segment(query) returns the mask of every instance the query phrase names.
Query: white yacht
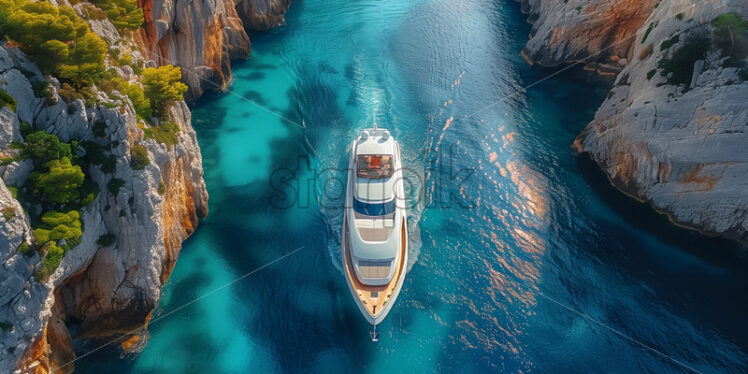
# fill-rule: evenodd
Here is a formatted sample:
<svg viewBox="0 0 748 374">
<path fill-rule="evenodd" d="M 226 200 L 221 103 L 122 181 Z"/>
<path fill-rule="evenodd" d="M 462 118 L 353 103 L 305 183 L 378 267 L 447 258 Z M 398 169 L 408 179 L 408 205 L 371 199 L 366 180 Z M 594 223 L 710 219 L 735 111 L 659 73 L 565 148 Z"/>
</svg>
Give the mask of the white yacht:
<svg viewBox="0 0 748 374">
<path fill-rule="evenodd" d="M 386 129 L 379 129 L 375 127 L 371 129 L 366 129 L 352 142 L 347 184 L 345 212 L 342 237 L 343 263 L 349 288 L 357 305 L 368 322 L 375 326 L 371 339 L 376 341 L 376 325 L 382 322 L 391 309 L 401 289 L 407 269 L 408 243 L 401 158 L 399 145 Z"/>
</svg>

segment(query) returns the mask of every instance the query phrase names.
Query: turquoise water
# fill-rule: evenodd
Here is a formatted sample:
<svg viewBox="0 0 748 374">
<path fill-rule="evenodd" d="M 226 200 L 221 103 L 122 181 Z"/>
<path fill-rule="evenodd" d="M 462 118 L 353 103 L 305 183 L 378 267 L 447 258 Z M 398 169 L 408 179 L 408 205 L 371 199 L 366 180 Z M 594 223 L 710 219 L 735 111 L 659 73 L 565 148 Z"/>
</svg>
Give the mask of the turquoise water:
<svg viewBox="0 0 748 374">
<path fill-rule="evenodd" d="M 747 265 L 737 246 L 677 229 L 656 214 L 612 190 L 596 168 L 577 158 L 569 146 L 607 94 L 607 85 L 573 69 L 527 90 L 520 89 L 557 70 L 530 69 L 518 55 L 530 29 L 514 1 L 337 1 L 303 0 L 294 2 L 285 26 L 253 37 L 253 58 L 235 64 L 232 93 L 207 95 L 194 106 L 193 121 L 203 152 L 211 214 L 185 245 L 154 316 L 148 344 L 140 354 L 121 357 L 116 349 L 105 349 L 75 363 L 82 373 L 241 372 L 575 372 L 688 372 L 684 365 L 702 373 L 748 371 Z M 340 173 L 333 169 L 345 166 L 349 141 L 372 122 L 389 129 L 401 144 L 405 165 L 409 165 L 411 266 L 398 301 L 381 327 L 380 342 L 369 342 L 369 327 L 356 309 L 340 271 Z M 299 251 L 177 311 L 181 306 L 300 247 Z M 256 107 L 242 98 L 249 98 L 267 109 Z M 80 345 L 79 354 L 96 345 Z M 296 181 L 281 181 L 295 172 Z"/>
</svg>

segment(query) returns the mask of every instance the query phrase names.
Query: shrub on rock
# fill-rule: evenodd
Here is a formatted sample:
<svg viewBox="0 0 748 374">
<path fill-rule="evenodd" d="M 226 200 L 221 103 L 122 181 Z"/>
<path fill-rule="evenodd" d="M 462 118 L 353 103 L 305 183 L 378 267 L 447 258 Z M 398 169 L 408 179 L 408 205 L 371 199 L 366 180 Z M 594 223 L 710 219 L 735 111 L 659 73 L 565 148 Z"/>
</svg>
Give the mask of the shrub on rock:
<svg viewBox="0 0 748 374">
<path fill-rule="evenodd" d="M 183 100 L 183 95 L 188 89 L 186 85 L 180 81 L 181 77 L 181 69 L 172 65 L 166 65 L 156 68 L 148 68 L 143 71 L 142 80 L 145 97 L 150 100 L 152 108 L 161 111 L 166 103 L 170 102 Z"/>
<path fill-rule="evenodd" d="M 104 247 L 108 247 L 112 245 L 116 240 L 116 236 L 110 233 L 106 233 L 108 234 L 101 235 L 97 241 L 96 243 Z"/>
<path fill-rule="evenodd" d="M 57 136 L 41 131 L 36 131 L 25 136 L 25 140 L 22 147 L 22 157 L 26 158 L 30 158 L 37 164 L 42 164 L 52 160 L 56 160 L 65 157 L 72 160 L 72 152 L 69 144 L 61 142 Z"/>
<path fill-rule="evenodd" d="M 17 103 L 14 98 L 4 91 L 5 90 L 0 89 L 0 108 L 5 107 L 6 107 L 10 108 L 13 112 L 15 112 L 17 107 Z"/>
<path fill-rule="evenodd" d="M 131 158 L 130 163 L 133 170 L 141 170 L 145 168 L 150 162 L 147 149 L 141 145 L 133 145 L 131 149 Z"/>
<path fill-rule="evenodd" d="M 730 12 L 717 17 L 711 22 L 714 27 L 714 40 L 716 45 L 721 51 L 721 57 L 727 57 L 726 66 L 747 68 L 748 64 L 744 61 L 748 55 L 748 21 L 742 19 L 738 13 Z"/>
<path fill-rule="evenodd" d="M 143 127 L 144 135 L 144 139 L 153 139 L 160 143 L 170 146 L 177 144 L 179 139 L 178 140 L 179 127 L 176 123 L 172 122 L 166 122 L 160 124 L 156 126 L 147 127 Z"/>
<path fill-rule="evenodd" d="M 138 28 L 143 24 L 144 20 L 143 10 L 138 7 L 137 0 L 91 0 L 91 3 L 102 9 L 115 27 L 121 32 L 127 30 L 133 30 Z"/>
<path fill-rule="evenodd" d="M 128 96 L 129 97 L 138 116 L 148 122 L 150 122 L 152 116 L 151 101 L 147 98 L 145 96 L 143 88 L 139 85 L 122 81 L 120 85 L 120 92 Z"/>
<path fill-rule="evenodd" d="M 50 203 L 55 204 L 62 204 L 71 203 L 78 199 L 79 195 L 79 189 L 83 183 L 85 176 L 79 165 L 73 165 L 68 157 L 63 157 L 58 160 L 52 160 L 42 165 L 49 170 L 46 172 L 32 172 L 31 177 L 31 181 L 33 188 L 33 194 L 39 196 Z"/>
<path fill-rule="evenodd" d="M 125 181 L 119 178 L 112 178 L 108 184 L 107 183 L 107 188 L 109 192 L 113 194 L 117 194 L 120 189 L 124 186 L 125 182 Z"/>
<path fill-rule="evenodd" d="M 35 241 L 39 244 L 43 245 L 50 241 L 56 244 L 64 239 L 67 242 L 76 242 L 82 235 L 82 231 L 80 218 L 80 214 L 77 210 L 73 210 L 63 213 L 64 212 L 51 211 L 44 213 L 41 219 L 42 223 L 38 228 L 33 231 Z"/>
<path fill-rule="evenodd" d="M 94 83 L 105 68 L 106 43 L 91 30 L 87 22 L 81 18 L 68 6 L 56 6 L 50 3 L 39 1 L 18 0 L 1 4 L 7 13 L 4 19 L 0 14 L 0 27 L 8 38 L 20 44 L 22 48 L 33 61 L 37 63 L 44 73 L 58 76 L 62 83 L 67 83 L 77 90 L 87 87 Z"/>
</svg>

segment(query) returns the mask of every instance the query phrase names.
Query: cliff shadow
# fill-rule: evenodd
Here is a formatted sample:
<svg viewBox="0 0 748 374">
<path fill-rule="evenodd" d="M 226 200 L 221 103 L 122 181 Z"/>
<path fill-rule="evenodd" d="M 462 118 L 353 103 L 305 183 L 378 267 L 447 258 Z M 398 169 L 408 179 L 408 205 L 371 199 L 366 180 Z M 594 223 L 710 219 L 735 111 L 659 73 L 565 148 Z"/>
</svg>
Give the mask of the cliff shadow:
<svg viewBox="0 0 748 374">
<path fill-rule="evenodd" d="M 748 249 L 737 242 L 723 238 L 707 236 L 699 232 L 678 226 L 671 222 L 666 215 L 656 212 L 649 203 L 637 201 L 615 188 L 597 164 L 586 155 L 577 155 L 576 162 L 578 170 L 593 192 L 603 203 L 632 226 L 653 236 L 664 243 L 681 248 L 712 265 L 735 271 L 744 272 L 748 269 Z"/>
</svg>

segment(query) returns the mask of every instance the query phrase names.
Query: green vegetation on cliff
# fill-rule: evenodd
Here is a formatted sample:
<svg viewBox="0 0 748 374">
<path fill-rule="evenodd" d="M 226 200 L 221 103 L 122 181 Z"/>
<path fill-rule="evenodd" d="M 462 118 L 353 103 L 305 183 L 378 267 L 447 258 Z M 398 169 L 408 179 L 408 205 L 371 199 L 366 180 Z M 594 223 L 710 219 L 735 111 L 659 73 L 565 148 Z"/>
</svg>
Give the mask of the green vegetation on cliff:
<svg viewBox="0 0 748 374">
<path fill-rule="evenodd" d="M 144 21 L 144 17 L 142 9 L 138 7 L 137 0 L 90 0 L 90 2 L 102 10 L 111 21 L 114 26 L 121 32 L 127 30 L 132 30 L 136 29 L 142 25 Z"/>
<path fill-rule="evenodd" d="M 117 159 L 113 154 L 105 154 L 106 148 L 90 141 L 84 141 L 79 144 L 86 152 L 85 156 L 79 159 L 83 164 L 94 165 L 99 165 L 102 172 L 108 174 L 113 173 L 116 169 L 116 161 Z"/>
<path fill-rule="evenodd" d="M 57 136 L 41 131 L 35 131 L 24 135 L 25 141 L 22 145 L 22 157 L 32 159 L 37 166 L 52 160 L 58 160 L 64 157 L 69 159 L 73 159 L 70 144 L 61 142 Z"/>
<path fill-rule="evenodd" d="M 16 4 L 15 4 L 17 0 L 0 0 L 0 36 L 6 33 L 5 29 L 5 25 L 9 16 L 10 16 Z"/>
<path fill-rule="evenodd" d="M 19 44 L 21 48 L 42 70 L 46 74 L 52 74 L 60 78 L 61 83 L 68 84 L 76 90 L 81 90 L 93 84 L 105 70 L 106 43 L 98 36 L 90 30 L 88 23 L 77 15 L 72 9 L 66 6 L 58 6 L 45 2 L 34 2 L 26 0 L 0 0 L 4 12 L 0 17 L 0 29 L 12 41 Z"/>
<path fill-rule="evenodd" d="M 116 239 L 116 236 L 110 233 L 106 233 L 108 234 L 101 235 L 97 241 L 95 242 L 98 244 L 105 247 L 108 247 L 115 243 Z"/>
<path fill-rule="evenodd" d="M 133 170 L 141 170 L 145 168 L 150 162 L 147 149 L 141 145 L 133 145 L 131 148 L 131 159 L 130 163 Z"/>
<path fill-rule="evenodd" d="M 699 60 L 705 59 L 710 43 L 709 37 L 695 33 L 690 35 L 681 47 L 672 54 L 670 58 L 662 58 L 658 63 L 658 67 L 662 68 L 661 75 L 667 78 L 668 83 L 674 85 L 690 85 L 694 70 L 694 64 Z"/>
<path fill-rule="evenodd" d="M 671 53 L 669 57 L 663 57 L 658 63 L 658 68 L 662 69 L 660 74 L 668 79 L 666 83 L 676 85 L 689 85 L 693 76 L 694 66 L 697 61 L 705 59 L 712 43 L 719 49 L 721 57 L 725 58 L 723 66 L 739 68 L 739 75 L 744 81 L 748 76 L 745 60 L 748 56 L 748 22 L 742 19 L 737 13 L 731 12 L 716 17 L 711 23 L 714 28 L 712 35 L 701 33 L 692 33 L 677 50 Z M 680 41 L 679 34 L 661 43 L 660 50 L 667 50 Z"/>
<path fill-rule="evenodd" d="M 123 179 L 117 178 L 112 178 L 108 184 L 107 183 L 107 188 L 109 192 L 116 195 L 123 186 L 124 186 L 125 182 Z"/>
<path fill-rule="evenodd" d="M 78 240 L 82 235 L 80 216 L 78 211 L 72 210 L 64 213 L 55 211 L 46 212 L 41 218 L 42 223 L 34 231 L 35 240 L 39 243 L 46 243 L 50 241 L 57 242 L 64 240 L 69 242 Z"/>
<path fill-rule="evenodd" d="M 32 186 L 32 192 L 34 196 L 51 204 L 65 204 L 73 202 L 79 198 L 79 189 L 83 184 L 85 176 L 79 165 L 73 165 L 68 157 L 63 157 L 58 160 L 51 160 L 43 165 L 49 171 L 41 172 L 32 172 L 30 179 Z"/>
<path fill-rule="evenodd" d="M 144 134 L 144 139 L 153 139 L 160 143 L 167 145 L 169 147 L 178 143 L 178 138 L 179 128 L 177 124 L 173 122 L 166 122 L 160 124 L 156 126 L 146 127 L 142 127 Z"/>
<path fill-rule="evenodd" d="M 175 101 L 183 100 L 183 95 L 188 89 L 186 85 L 180 81 L 181 77 L 181 69 L 172 65 L 165 65 L 157 68 L 148 68 L 144 70 L 142 76 L 143 90 L 146 98 L 150 101 L 152 109 L 158 114 L 161 114 L 164 109 L 166 104 Z"/>
<path fill-rule="evenodd" d="M 140 118 L 150 122 L 152 115 L 151 103 L 149 99 L 145 97 L 143 88 L 138 84 L 122 81 L 120 88 L 121 92 L 129 97 L 137 114 Z"/>
<path fill-rule="evenodd" d="M 9 221 L 10 220 L 16 216 L 16 212 L 14 208 L 12 207 L 6 207 L 1 210 L 0 211 L 5 221 Z"/>
<path fill-rule="evenodd" d="M 56 269 L 65 253 L 79 243 L 82 233 L 82 225 L 79 210 L 93 202 L 99 192 L 99 187 L 85 173 L 91 162 L 88 158 L 89 153 L 81 160 L 72 152 L 79 147 L 75 140 L 69 143 L 61 142 L 57 136 L 40 131 L 34 131 L 30 125 L 23 123 L 20 129 L 25 141 L 14 145 L 19 151 L 18 159 L 32 159 L 33 170 L 25 185 L 15 194 L 29 212 L 33 229 L 34 244 L 33 249 L 24 247 L 24 253 L 31 254 L 35 249 L 42 258 L 42 265 L 35 274 L 37 279 L 44 280 Z M 84 144 L 90 146 L 89 141 Z"/>
<path fill-rule="evenodd" d="M 165 65 L 157 68 L 148 68 L 143 71 L 142 78 L 142 86 L 136 83 L 128 82 L 120 78 L 104 79 L 101 83 L 102 88 L 106 91 L 110 92 L 116 90 L 129 97 L 132 103 L 138 117 L 148 123 L 153 123 L 153 116 L 163 116 L 167 103 L 183 100 L 183 95 L 187 90 L 187 86 L 180 81 L 181 77 L 181 68 L 170 65 Z"/>
<path fill-rule="evenodd" d="M 670 47 L 679 42 L 679 35 L 675 35 L 675 36 L 667 40 L 662 42 L 660 47 L 660 51 L 663 51 L 670 48 Z"/>
<path fill-rule="evenodd" d="M 725 65 L 731 67 L 736 67 L 741 68 L 741 77 L 744 81 L 748 75 L 745 62 L 748 55 L 748 21 L 742 19 L 737 13 L 732 12 L 718 16 L 711 23 L 715 27 L 714 34 L 714 41 L 716 46 L 720 49 L 722 57 L 727 57 Z"/>
<path fill-rule="evenodd" d="M 655 24 L 654 23 L 650 23 L 646 30 L 644 35 L 641 41 L 641 44 L 644 44 L 646 41 L 649 35 L 655 26 Z"/>
<path fill-rule="evenodd" d="M 9 45 L 17 47 L 36 63 L 44 75 L 57 77 L 60 84 L 58 93 L 64 100 L 83 99 L 88 107 L 99 101 L 103 92 L 112 100 L 104 100 L 99 104 L 110 107 L 123 106 L 125 96 L 129 97 L 146 137 L 170 146 L 178 142 L 179 126 L 167 120 L 169 104 L 182 99 L 188 87 L 181 82 L 181 69 L 170 65 L 145 69 L 142 61 L 134 61 L 130 55 L 120 50 L 128 46 L 121 44 L 111 46 L 112 53 L 104 40 L 93 32 L 87 20 L 102 20 L 107 17 L 120 33 L 136 29 L 144 23 L 143 12 L 136 0 L 89 0 L 90 4 L 76 5 L 83 17 L 66 5 L 30 0 L 0 0 L 0 39 L 6 38 Z M 120 143 L 107 141 L 111 131 L 103 121 L 92 125 L 93 140 L 62 142 L 56 135 L 34 130 L 32 125 L 24 123 L 20 127 L 24 142 L 16 141 L 11 146 L 15 151 L 0 161 L 6 163 L 27 159 L 32 161 L 33 168 L 24 186 L 10 187 L 30 217 L 34 240 L 18 249 L 27 255 L 40 254 L 42 261 L 35 274 L 38 280 L 44 280 L 59 266 L 66 252 L 80 243 L 83 234 L 82 209 L 95 201 L 100 192 L 98 184 L 91 179 L 90 173 L 97 165 L 104 174 L 115 173 L 118 159 L 110 151 Z M 48 81 L 35 79 L 32 72 L 23 72 L 31 83 L 35 96 L 48 99 L 47 104 L 54 104 L 54 90 Z M 137 144 L 130 147 L 130 166 L 136 170 L 144 169 L 151 161 L 146 147 Z M 106 187 L 110 194 L 117 194 L 126 183 L 123 179 L 111 177 Z M 16 108 L 16 100 L 0 89 L 0 107 Z M 119 77 L 117 67 L 131 65 L 136 76 L 127 81 Z M 99 245 L 111 246 L 117 238 L 108 234 L 98 238 Z M 18 212 L 1 211 L 3 219 L 12 219 Z M 126 215 L 123 208 L 119 215 Z"/>
<path fill-rule="evenodd" d="M 41 218 L 41 222 L 33 232 L 35 242 L 40 245 L 39 252 L 43 257 L 42 262 L 42 267 L 35 272 L 35 277 L 40 280 L 46 279 L 59 265 L 66 251 L 78 245 L 82 236 L 82 226 L 79 212 L 75 210 L 65 212 L 52 211 L 45 212 Z"/>
<path fill-rule="evenodd" d="M 10 109 L 15 112 L 17 107 L 17 104 L 14 98 L 5 92 L 4 90 L 0 89 L 0 108 L 8 106 L 6 107 L 10 108 Z"/>
</svg>

